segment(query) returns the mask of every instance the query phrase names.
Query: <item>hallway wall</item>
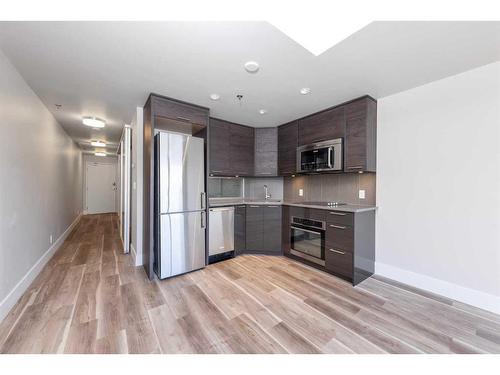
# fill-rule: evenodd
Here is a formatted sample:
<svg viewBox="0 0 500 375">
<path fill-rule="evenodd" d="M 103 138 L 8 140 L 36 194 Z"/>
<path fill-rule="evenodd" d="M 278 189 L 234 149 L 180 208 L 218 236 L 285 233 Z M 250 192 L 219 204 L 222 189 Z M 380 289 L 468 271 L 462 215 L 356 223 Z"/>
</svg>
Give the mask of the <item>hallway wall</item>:
<svg viewBox="0 0 500 375">
<path fill-rule="evenodd" d="M 70 227 L 75 222 L 82 210 L 82 154 L 80 149 L 61 127 L 52 115 L 0 50 L 0 321 L 5 316 L 53 253 Z M 51 245 L 50 236 L 54 239 Z"/>
</svg>

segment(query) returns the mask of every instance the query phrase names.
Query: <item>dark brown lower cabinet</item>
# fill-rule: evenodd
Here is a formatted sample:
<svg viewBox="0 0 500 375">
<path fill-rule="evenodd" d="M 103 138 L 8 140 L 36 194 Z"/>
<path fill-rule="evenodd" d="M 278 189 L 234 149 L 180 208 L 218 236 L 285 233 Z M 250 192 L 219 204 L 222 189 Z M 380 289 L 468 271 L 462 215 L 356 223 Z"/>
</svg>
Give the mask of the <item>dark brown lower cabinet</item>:
<svg viewBox="0 0 500 375">
<path fill-rule="evenodd" d="M 284 214 L 282 227 L 283 249 L 284 254 L 296 260 L 325 271 L 345 279 L 356 285 L 374 273 L 375 253 L 375 211 L 368 211 L 355 213 L 294 207 L 283 210 Z M 325 265 L 321 266 L 290 254 L 290 235 L 289 226 L 291 215 L 316 220 L 324 221 L 326 225 L 324 247 Z"/>
<path fill-rule="evenodd" d="M 264 229 L 263 221 L 263 207 L 258 205 L 247 205 L 246 210 L 246 245 L 245 252 L 255 252 L 262 251 L 263 243 L 263 227 Z"/>
<path fill-rule="evenodd" d="M 244 252 L 248 253 L 276 255 L 281 255 L 281 238 L 282 220 L 281 205 L 270 205 L 266 206 L 260 205 L 246 205 L 245 232 L 245 250 L 239 252 L 240 254 Z"/>
<path fill-rule="evenodd" d="M 246 205 L 240 205 L 235 207 L 234 228 L 234 239 L 235 255 L 241 254 L 245 251 L 246 245 Z"/>
<path fill-rule="evenodd" d="M 282 215 L 282 209 L 280 205 L 271 205 L 263 207 L 263 225 L 264 223 L 263 232 L 263 244 L 262 249 L 263 253 L 268 254 L 277 255 L 281 254 L 281 237 Z"/>
</svg>

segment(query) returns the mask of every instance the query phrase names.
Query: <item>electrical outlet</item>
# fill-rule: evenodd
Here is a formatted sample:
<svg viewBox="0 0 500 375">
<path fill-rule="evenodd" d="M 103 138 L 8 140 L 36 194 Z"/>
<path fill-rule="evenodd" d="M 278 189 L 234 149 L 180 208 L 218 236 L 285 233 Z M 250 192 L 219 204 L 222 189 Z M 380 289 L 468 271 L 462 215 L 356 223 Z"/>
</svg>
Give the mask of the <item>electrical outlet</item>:
<svg viewBox="0 0 500 375">
<path fill-rule="evenodd" d="M 299 189 L 298 191 L 298 195 L 302 197 L 304 194 L 303 193 L 303 189 Z"/>
<path fill-rule="evenodd" d="M 365 190 L 359 190 L 359 199 L 365 199 Z"/>
<path fill-rule="evenodd" d="M 49 243 L 52 244 L 53 242 L 53 235 L 50 235 L 49 238 Z"/>
</svg>

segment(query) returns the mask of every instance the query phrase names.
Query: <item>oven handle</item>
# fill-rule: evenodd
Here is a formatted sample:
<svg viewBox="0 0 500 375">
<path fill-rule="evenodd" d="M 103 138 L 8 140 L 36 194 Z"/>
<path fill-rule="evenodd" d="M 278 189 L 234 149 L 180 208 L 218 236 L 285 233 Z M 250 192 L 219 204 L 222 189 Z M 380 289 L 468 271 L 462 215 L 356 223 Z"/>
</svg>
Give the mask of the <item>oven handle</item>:
<svg viewBox="0 0 500 375">
<path fill-rule="evenodd" d="M 297 227 L 293 225 L 289 226 L 293 229 L 301 230 L 309 233 L 312 233 L 321 235 L 322 233 L 322 231 L 321 230 L 317 231 L 310 230 L 299 227 Z"/>
</svg>

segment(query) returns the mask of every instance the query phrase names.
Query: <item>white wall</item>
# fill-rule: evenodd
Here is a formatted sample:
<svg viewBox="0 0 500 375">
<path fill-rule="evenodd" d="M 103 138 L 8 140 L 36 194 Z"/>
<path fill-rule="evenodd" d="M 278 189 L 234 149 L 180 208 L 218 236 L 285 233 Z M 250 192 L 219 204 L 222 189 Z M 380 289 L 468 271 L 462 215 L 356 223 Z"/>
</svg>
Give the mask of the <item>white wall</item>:
<svg viewBox="0 0 500 375">
<path fill-rule="evenodd" d="M 498 62 L 378 100 L 377 191 L 377 273 L 468 303 L 500 313 L 500 62 Z"/>
<path fill-rule="evenodd" d="M 131 180 L 132 184 L 131 197 L 131 252 L 135 259 L 136 266 L 142 265 L 142 232 L 143 228 L 142 224 L 143 176 L 143 108 L 137 107 L 135 115 L 131 122 L 132 134 L 132 167 Z"/>
<path fill-rule="evenodd" d="M 25 290 L 53 253 L 64 237 L 65 231 L 74 223 L 82 209 L 82 155 L 77 145 L 73 142 L 0 50 L 0 318 L 1 320 Z M 53 236 L 54 245 L 49 242 L 49 235 Z"/>
<path fill-rule="evenodd" d="M 83 209 L 84 214 L 87 206 L 86 199 L 86 177 L 87 163 L 94 163 L 113 164 L 115 167 L 115 182 L 119 188 L 119 176 L 120 172 L 118 162 L 118 156 L 97 156 L 90 154 L 83 154 L 82 188 Z M 119 190 L 117 189 L 115 196 L 115 211 L 118 212 L 119 208 Z"/>
</svg>

